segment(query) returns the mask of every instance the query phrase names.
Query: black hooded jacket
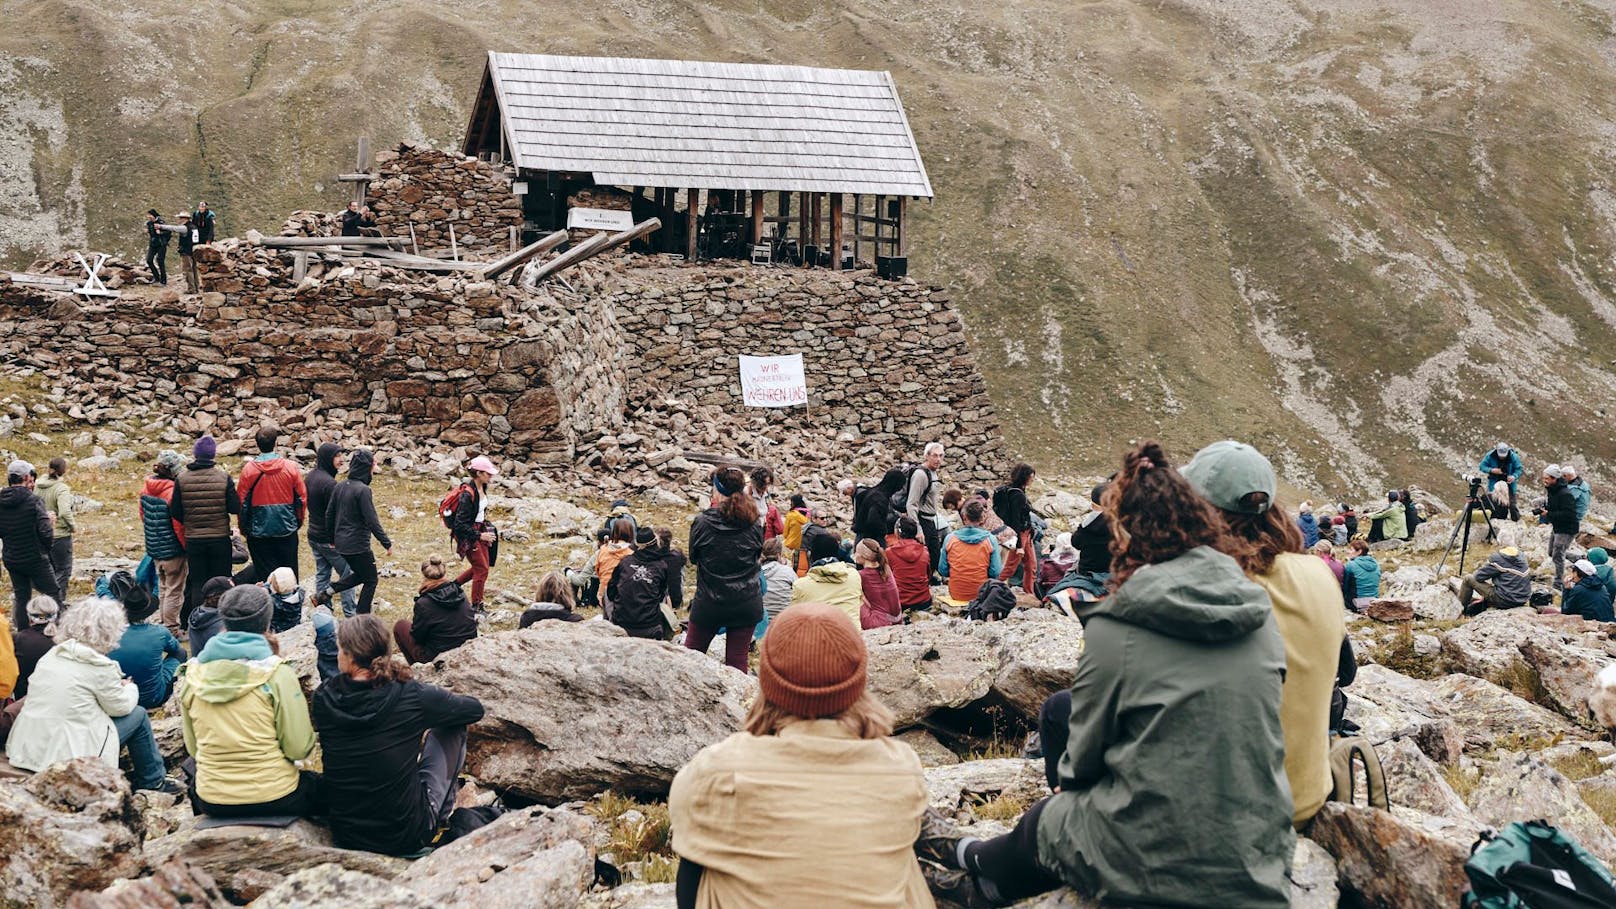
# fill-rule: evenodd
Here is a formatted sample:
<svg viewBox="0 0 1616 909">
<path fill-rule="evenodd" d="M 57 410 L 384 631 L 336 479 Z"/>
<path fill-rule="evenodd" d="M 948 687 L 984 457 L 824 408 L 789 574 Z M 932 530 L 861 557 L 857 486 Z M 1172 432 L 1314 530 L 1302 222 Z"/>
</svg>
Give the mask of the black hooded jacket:
<svg viewBox="0 0 1616 909">
<path fill-rule="evenodd" d="M 421 591 L 415 600 L 411 634 L 428 661 L 434 659 L 440 654 L 453 649 L 478 636 L 475 611 L 458 584 L 451 580 Z"/>
<path fill-rule="evenodd" d="M 483 719 L 484 711 L 480 701 L 416 681 L 370 684 L 340 674 L 319 686 L 312 699 L 312 718 L 319 735 L 326 768 L 320 784 L 335 842 L 341 847 L 395 855 L 415 853 L 433 839 L 435 820 L 417 771 L 423 735 L 433 728 L 465 726 Z"/>
<path fill-rule="evenodd" d="M 895 509 L 891 508 L 892 497 L 899 494 L 905 485 L 906 477 L 903 469 L 893 468 L 888 470 L 879 484 L 875 487 L 864 491 L 857 499 L 852 529 L 857 536 L 873 538 L 883 542 L 888 534 L 892 532 L 891 518 L 894 511 L 902 512 L 902 507 Z"/>
<path fill-rule="evenodd" d="M 613 608 L 612 622 L 629 631 L 644 634 L 660 631 L 665 623 L 660 608 L 665 596 L 674 610 L 682 605 L 682 572 L 685 562 L 684 557 L 676 551 L 663 552 L 658 546 L 652 545 L 635 550 L 622 560 L 612 574 L 607 593 Z"/>
<path fill-rule="evenodd" d="M 709 508 L 693 518 L 689 539 L 689 560 L 696 568 L 696 591 L 691 600 L 690 622 L 705 628 L 753 626 L 762 620 L 763 612 L 759 577 L 763 538 L 762 529 L 755 521 L 742 525 L 728 522 L 717 508 Z"/>
<path fill-rule="evenodd" d="M 370 538 L 373 534 L 386 550 L 391 548 L 391 541 L 382 526 L 375 508 L 369 483 L 372 475 L 373 458 L 369 450 L 361 449 L 352 453 L 347 479 L 337 484 L 331 494 L 327 512 L 327 519 L 333 543 L 339 554 L 348 555 L 370 552 Z"/>
<path fill-rule="evenodd" d="M 0 490 L 0 544 L 3 548 L 3 565 L 19 567 L 35 567 L 47 556 L 53 541 L 53 529 L 45 506 L 41 498 L 23 485 L 10 485 Z"/>
<path fill-rule="evenodd" d="M 1544 518 L 1552 527 L 1552 533 L 1563 535 L 1569 534 L 1574 535 L 1580 531 L 1580 523 L 1577 517 L 1575 499 L 1564 480 L 1557 480 L 1553 486 L 1547 490 L 1546 508 Z"/>
<path fill-rule="evenodd" d="M 341 450 L 339 445 L 329 442 L 320 445 L 317 451 L 316 467 L 307 472 L 304 478 L 307 495 L 308 513 L 308 538 L 311 543 L 330 543 L 332 539 L 328 510 L 332 494 L 337 484 L 335 459 Z"/>
</svg>

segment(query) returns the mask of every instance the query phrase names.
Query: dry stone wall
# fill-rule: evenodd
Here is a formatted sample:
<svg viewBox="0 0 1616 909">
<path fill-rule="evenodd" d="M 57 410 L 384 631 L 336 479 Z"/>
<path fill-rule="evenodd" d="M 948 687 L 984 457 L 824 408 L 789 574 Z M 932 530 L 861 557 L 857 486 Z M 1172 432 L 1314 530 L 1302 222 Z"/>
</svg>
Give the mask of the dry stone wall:
<svg viewBox="0 0 1616 909">
<path fill-rule="evenodd" d="M 449 249 L 451 224 L 457 246 L 473 253 L 509 248 L 510 227 L 520 228 L 523 218 L 521 199 L 511 193 L 511 178 L 503 167 L 481 160 L 406 144 L 376 155 L 377 181 L 371 184 L 367 199 L 383 235 L 408 237 L 413 226 L 417 242 L 424 249 Z"/>
</svg>

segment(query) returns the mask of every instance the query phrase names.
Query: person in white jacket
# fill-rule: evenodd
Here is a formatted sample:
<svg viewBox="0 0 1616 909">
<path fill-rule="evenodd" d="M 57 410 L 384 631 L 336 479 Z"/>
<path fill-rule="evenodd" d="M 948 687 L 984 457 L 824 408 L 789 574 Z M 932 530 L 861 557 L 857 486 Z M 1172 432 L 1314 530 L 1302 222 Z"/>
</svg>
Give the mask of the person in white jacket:
<svg viewBox="0 0 1616 909">
<path fill-rule="evenodd" d="M 105 655 L 119 644 L 127 623 L 124 608 L 117 600 L 92 597 L 67 610 L 58 622 L 55 646 L 41 658 L 30 678 L 29 693 L 6 741 L 7 759 L 16 768 L 37 772 L 57 763 L 83 757 L 98 757 L 116 768 L 121 747 L 128 746 L 133 767 L 133 788 L 180 794 L 185 790 L 178 782 L 165 777 L 164 765 L 145 709 L 137 704 L 139 692 L 134 682 L 124 678 L 118 664 Z"/>
</svg>

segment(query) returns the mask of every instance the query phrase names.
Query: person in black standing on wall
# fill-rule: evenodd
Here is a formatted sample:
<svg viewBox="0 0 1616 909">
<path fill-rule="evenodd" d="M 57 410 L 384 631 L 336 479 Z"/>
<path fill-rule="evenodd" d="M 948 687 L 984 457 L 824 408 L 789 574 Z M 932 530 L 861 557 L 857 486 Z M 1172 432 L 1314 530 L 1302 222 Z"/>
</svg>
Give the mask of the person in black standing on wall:
<svg viewBox="0 0 1616 909">
<path fill-rule="evenodd" d="M 346 237 L 356 237 L 361 235 L 361 224 L 362 216 L 360 212 L 358 203 L 350 201 L 340 216 L 341 229 L 340 235 Z"/>
<path fill-rule="evenodd" d="M 200 243 L 200 233 L 193 225 L 192 216 L 186 212 L 178 215 L 180 222 L 178 249 L 187 293 L 195 294 L 200 292 L 199 279 L 194 257 L 194 247 Z"/>
<path fill-rule="evenodd" d="M 207 202 L 200 202 L 197 209 L 192 215 L 192 222 L 199 235 L 197 242 L 203 244 L 212 243 L 215 235 L 215 214 L 208 206 Z"/>
<path fill-rule="evenodd" d="M 161 223 L 157 210 L 149 208 L 145 225 L 148 237 L 147 251 L 145 262 L 150 272 L 153 283 L 166 286 L 168 279 L 166 269 L 166 255 L 171 233 Z"/>
<path fill-rule="evenodd" d="M 186 628 L 191 610 L 202 602 L 202 588 L 211 578 L 232 576 L 231 515 L 239 515 L 240 505 L 233 479 L 224 471 L 214 466 L 218 447 L 212 435 L 204 435 L 193 446 L 194 461 L 176 478 L 169 506 L 170 517 L 182 526 L 187 564 L 186 597 L 179 624 Z"/>
<path fill-rule="evenodd" d="M 382 544 L 385 554 L 391 556 L 391 541 L 381 524 L 374 505 L 370 484 L 374 460 L 370 450 L 358 449 L 351 455 L 347 479 L 337 485 L 331 495 L 328 511 L 328 520 L 335 548 L 352 569 L 350 573 L 315 595 L 316 606 L 329 606 L 333 595 L 354 587 L 361 587 L 357 610 L 359 614 L 370 614 L 379 576 L 375 556 L 370 547 L 371 536 Z"/>
</svg>

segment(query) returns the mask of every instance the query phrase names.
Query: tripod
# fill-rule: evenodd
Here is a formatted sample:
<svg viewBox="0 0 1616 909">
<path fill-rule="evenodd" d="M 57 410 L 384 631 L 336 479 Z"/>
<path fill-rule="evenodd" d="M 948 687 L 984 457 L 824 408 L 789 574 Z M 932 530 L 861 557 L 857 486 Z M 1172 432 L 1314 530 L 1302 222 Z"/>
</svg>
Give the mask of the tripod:
<svg viewBox="0 0 1616 909">
<path fill-rule="evenodd" d="M 1460 547 L 1457 575 L 1463 576 L 1470 535 L 1471 515 L 1475 509 L 1480 508 L 1484 515 L 1488 529 L 1486 542 L 1491 542 L 1496 539 L 1496 529 L 1493 524 L 1490 507 L 1481 500 L 1481 478 L 1471 479 L 1465 504 L 1458 516 L 1445 552 L 1437 567 L 1436 571 L 1439 578 L 1447 558 L 1452 554 L 1456 541 Z M 1461 540 L 1461 529 L 1464 535 Z"/>
</svg>

